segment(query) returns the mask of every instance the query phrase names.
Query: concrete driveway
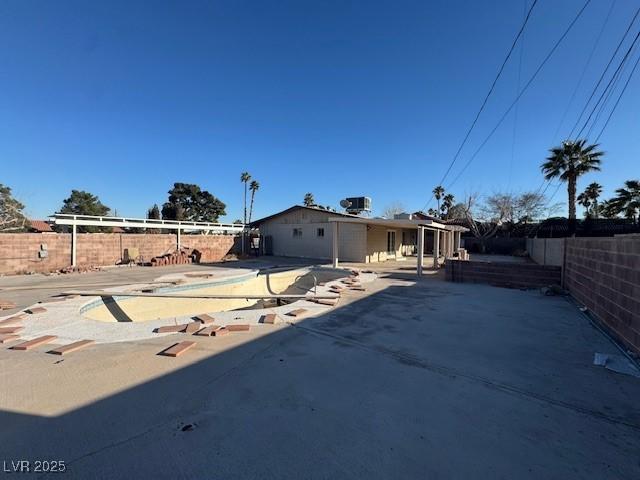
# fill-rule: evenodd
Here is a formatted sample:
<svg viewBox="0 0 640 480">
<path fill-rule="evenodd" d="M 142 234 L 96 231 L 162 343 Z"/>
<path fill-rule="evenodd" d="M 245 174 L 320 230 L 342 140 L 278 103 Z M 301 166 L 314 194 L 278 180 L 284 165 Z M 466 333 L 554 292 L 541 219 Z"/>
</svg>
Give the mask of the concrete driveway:
<svg viewBox="0 0 640 480">
<path fill-rule="evenodd" d="M 168 339 L 96 346 L 62 359 L 39 351 L 19 352 L 0 348 L 0 459 L 11 469 L 11 461 L 64 460 L 67 478 L 220 478 L 293 479 L 380 478 L 633 479 L 640 479 L 640 380 L 593 366 L 593 352 L 616 353 L 615 347 L 590 325 L 576 307 L 561 297 L 546 297 L 537 292 L 444 282 L 439 273 L 418 281 L 401 270 L 384 272 L 367 292 L 350 292 L 332 312 L 291 325 L 264 326 L 246 334 L 214 338 L 197 338 L 196 348 L 178 359 L 156 356 Z"/>
</svg>

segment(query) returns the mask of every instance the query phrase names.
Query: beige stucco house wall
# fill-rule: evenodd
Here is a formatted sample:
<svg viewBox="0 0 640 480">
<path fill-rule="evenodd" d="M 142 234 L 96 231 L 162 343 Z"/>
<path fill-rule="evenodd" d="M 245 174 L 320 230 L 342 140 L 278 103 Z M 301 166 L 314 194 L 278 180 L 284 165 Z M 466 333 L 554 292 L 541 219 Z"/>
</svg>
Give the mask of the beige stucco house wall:
<svg viewBox="0 0 640 480">
<path fill-rule="evenodd" d="M 285 211 L 255 222 L 259 227 L 260 233 L 263 237 L 270 236 L 273 255 L 307 258 L 332 259 L 333 224 L 328 218 L 344 216 L 336 213 L 313 208 L 295 207 Z M 379 262 L 391 259 L 401 258 L 406 249 L 403 243 L 403 228 L 396 229 L 358 223 L 339 223 L 339 256 L 342 261 L 366 263 L 371 262 Z M 395 248 L 392 253 L 387 252 L 389 230 L 395 232 Z"/>
</svg>

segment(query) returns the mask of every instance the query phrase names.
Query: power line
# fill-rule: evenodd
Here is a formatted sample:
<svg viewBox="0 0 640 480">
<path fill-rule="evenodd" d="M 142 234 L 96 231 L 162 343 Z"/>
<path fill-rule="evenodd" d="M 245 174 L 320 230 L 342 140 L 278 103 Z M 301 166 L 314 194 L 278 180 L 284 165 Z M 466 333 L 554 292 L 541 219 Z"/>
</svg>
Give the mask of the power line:
<svg viewBox="0 0 640 480">
<path fill-rule="evenodd" d="M 612 84 L 612 85 L 603 101 L 598 110 L 591 124 L 586 133 L 585 137 L 590 138 L 592 132 L 596 126 L 599 121 L 601 116 L 605 111 L 610 100 L 614 95 L 616 89 L 629 63 L 625 63 L 623 67 L 619 72 Z M 638 44 L 636 44 L 635 50 L 638 51 Z M 630 57 L 632 57 L 634 53 L 632 51 Z"/>
<path fill-rule="evenodd" d="M 623 67 L 627 60 L 632 50 L 635 46 L 637 42 L 640 37 L 640 29 L 626 52 L 613 75 L 607 84 L 586 120 L 582 127 L 576 136 L 579 137 L 582 133 L 591 119 L 593 114 L 597 108 L 604 96 L 608 91 L 612 83 L 617 76 L 619 71 Z"/>
<path fill-rule="evenodd" d="M 518 117 L 518 107 L 516 106 L 514 117 L 512 135 L 511 155 L 509 160 L 508 181 L 508 190 L 510 190 L 512 177 L 513 163 L 515 156 L 515 152 Z M 521 84 L 522 63 L 523 57 L 525 39 L 523 35 L 520 45 L 516 91 L 517 92 L 520 90 Z M 523 16 L 525 16 L 527 11 L 527 6 L 528 0 L 523 0 Z"/>
<path fill-rule="evenodd" d="M 498 81 L 506 65 L 514 50 L 516 45 L 526 26 L 533 10 L 536 5 L 538 0 L 534 0 L 516 36 L 513 41 L 511 46 L 494 80 L 479 109 L 462 142 L 458 148 L 446 171 L 438 185 L 442 184 L 451 170 L 461 152 L 476 124 L 487 103 L 489 98 L 493 92 Z M 426 208 L 433 199 L 433 194 L 432 196 L 423 209 L 424 211 Z"/>
<path fill-rule="evenodd" d="M 640 61 L 640 55 L 639 55 L 629 76 L 609 115 L 605 123 L 600 132 L 596 138 L 595 143 L 597 143 L 600 138 L 608 125 L 621 99 L 625 92 L 630 81 L 633 76 L 638 65 Z"/>
<path fill-rule="evenodd" d="M 587 0 L 562 35 L 556 42 L 553 47 L 536 70 L 519 94 L 502 116 L 498 122 L 483 141 L 478 148 L 469 159 L 462 169 L 447 188 L 451 188 L 457 181 L 465 171 L 502 123 L 509 113 L 517 103 L 535 79 L 544 66 L 554 53 L 575 24 L 591 1 L 592 0 Z"/>
<path fill-rule="evenodd" d="M 552 142 L 554 142 L 566 117 L 586 74 L 588 68 L 592 60 L 594 54 L 599 44 L 616 2 L 616 0 L 614 0 L 611 5 L 596 39 L 590 52 L 579 79 L 574 89 L 566 108 L 565 109 L 556 129 L 553 135 Z"/>
<path fill-rule="evenodd" d="M 615 58 L 618 52 L 636 19 L 640 13 L 640 6 L 636 11 L 624 34 L 620 40 L 615 50 L 601 75 L 592 91 L 579 116 L 571 130 L 567 138 L 573 138 L 573 133 L 578 126 L 588 106 L 605 76 L 611 64 Z"/>
</svg>

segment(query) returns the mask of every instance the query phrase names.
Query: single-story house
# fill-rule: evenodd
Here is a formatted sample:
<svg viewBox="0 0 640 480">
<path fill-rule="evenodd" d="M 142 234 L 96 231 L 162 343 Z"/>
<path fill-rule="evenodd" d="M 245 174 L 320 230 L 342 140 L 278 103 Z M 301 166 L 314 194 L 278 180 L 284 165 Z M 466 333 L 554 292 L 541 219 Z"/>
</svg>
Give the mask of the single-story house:
<svg viewBox="0 0 640 480">
<path fill-rule="evenodd" d="M 425 230 L 431 232 L 435 240 L 438 255 L 453 255 L 460 244 L 460 232 L 467 230 L 463 227 L 445 225 L 432 220 L 408 219 L 390 219 L 370 218 L 313 207 L 296 205 L 280 212 L 252 222 L 251 227 L 259 229 L 261 238 L 261 253 L 267 255 L 325 259 L 331 259 L 336 266 L 339 259 L 350 262 L 367 263 L 401 259 L 407 254 L 407 245 L 417 246 L 416 251 L 424 250 Z M 422 237 L 422 243 L 418 240 Z"/>
</svg>

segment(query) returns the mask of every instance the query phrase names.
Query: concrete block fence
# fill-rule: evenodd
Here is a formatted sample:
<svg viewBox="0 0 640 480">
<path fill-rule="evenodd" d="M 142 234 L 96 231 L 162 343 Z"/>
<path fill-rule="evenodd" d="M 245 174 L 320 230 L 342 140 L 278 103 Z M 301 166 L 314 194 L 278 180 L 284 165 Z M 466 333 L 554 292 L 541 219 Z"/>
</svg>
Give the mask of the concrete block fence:
<svg viewBox="0 0 640 480">
<path fill-rule="evenodd" d="M 67 267 L 71 264 L 71 234 L 35 234 L 23 233 L 21 234 L 0 234 L 0 274 L 15 274 L 33 272 L 43 273 L 55 271 Z M 124 249 L 137 248 L 145 261 L 149 261 L 152 257 L 169 252 L 177 248 L 177 239 L 175 234 L 123 234 L 101 233 L 78 234 L 77 263 L 78 267 L 115 265 L 122 260 Z M 197 249 L 202 253 L 201 262 L 214 262 L 222 260 L 226 255 L 236 251 L 237 237 L 230 235 L 183 235 L 181 241 L 182 246 Z"/>
<path fill-rule="evenodd" d="M 624 235 L 608 238 L 567 238 L 565 262 L 564 286 L 576 300 L 586 306 L 596 318 L 600 321 L 629 348 L 640 353 L 640 235 Z"/>
<path fill-rule="evenodd" d="M 500 262 L 466 261 L 446 259 L 445 268 L 445 276 L 448 281 L 475 283 L 487 283 L 492 285 L 522 288 L 538 288 L 551 285 L 561 285 L 561 268 L 556 266 L 543 266 L 543 265 Z"/>
</svg>

